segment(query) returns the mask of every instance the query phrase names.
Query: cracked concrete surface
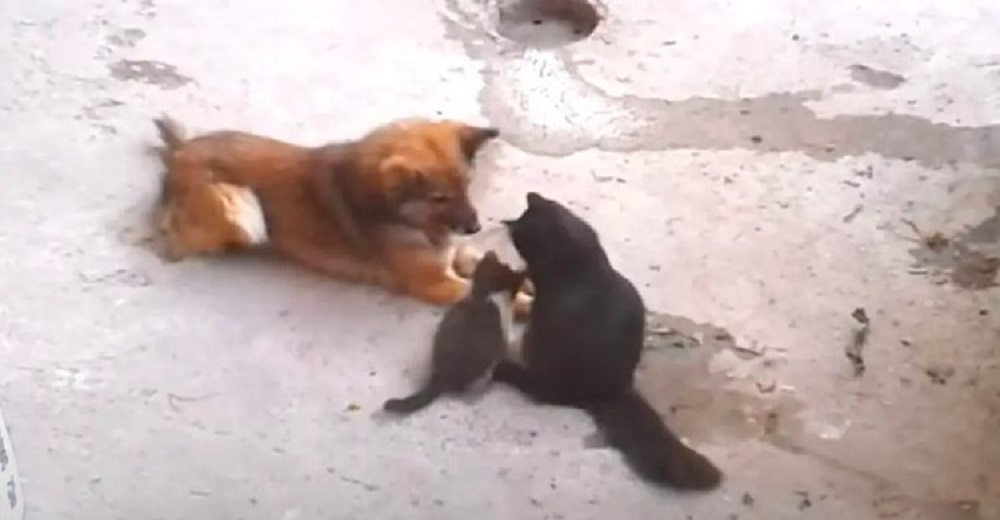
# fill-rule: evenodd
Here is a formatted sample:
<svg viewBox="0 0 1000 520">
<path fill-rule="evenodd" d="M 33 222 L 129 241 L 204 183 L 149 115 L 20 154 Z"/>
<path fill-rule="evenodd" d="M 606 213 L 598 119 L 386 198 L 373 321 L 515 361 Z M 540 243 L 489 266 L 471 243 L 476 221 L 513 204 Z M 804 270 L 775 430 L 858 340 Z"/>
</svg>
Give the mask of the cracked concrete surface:
<svg viewBox="0 0 1000 520">
<path fill-rule="evenodd" d="M 1000 243 L 1000 7 L 983 0 L 952 4 L 919 0 L 898 4 L 625 0 L 595 4 L 603 19 L 589 35 L 523 18 L 499 16 L 522 0 L 408 0 L 309 2 L 136 0 L 10 1 L 0 6 L 0 63 L 6 75 L 0 86 L 0 294 L 0 405 L 12 431 L 29 519 L 593 518 L 764 519 L 805 518 L 1000 519 L 1000 292 L 995 285 Z M 615 454 L 588 442 L 594 425 L 579 411 L 533 406 L 507 389 L 495 388 L 475 404 L 446 399 L 406 421 L 389 421 L 375 413 L 381 402 L 416 385 L 438 311 L 372 290 L 340 284 L 291 267 L 248 256 L 164 266 L 142 246 L 142 225 L 156 186 L 157 166 L 142 150 L 154 138 L 150 117 L 168 111 L 195 129 L 239 127 L 307 144 L 348 137 L 389 119 L 409 115 L 447 116 L 498 125 L 504 138 L 483 152 L 474 189 L 489 222 L 520 212 L 527 188 L 559 197 L 597 226 L 616 265 L 639 285 L 655 318 L 640 375 L 642 389 L 683 435 L 727 471 L 726 486 L 713 494 L 687 496 L 651 489 L 635 479 Z M 863 376 L 855 377 L 845 354 L 860 306 L 871 318 Z M 541 48 L 507 38 L 546 39 Z"/>
</svg>

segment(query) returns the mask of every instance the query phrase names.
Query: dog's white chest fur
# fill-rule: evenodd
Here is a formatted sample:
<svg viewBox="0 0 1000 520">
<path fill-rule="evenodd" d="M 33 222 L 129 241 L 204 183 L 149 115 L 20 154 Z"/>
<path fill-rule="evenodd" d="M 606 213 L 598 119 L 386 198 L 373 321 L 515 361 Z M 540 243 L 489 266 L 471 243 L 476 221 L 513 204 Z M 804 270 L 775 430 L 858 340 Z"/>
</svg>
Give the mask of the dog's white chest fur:
<svg viewBox="0 0 1000 520">
<path fill-rule="evenodd" d="M 257 196 L 251 189 L 230 184 L 219 183 L 212 186 L 222 202 L 227 220 L 233 225 L 239 228 L 245 235 L 248 242 L 253 245 L 264 244 L 268 239 L 268 233 L 264 213 Z"/>
</svg>

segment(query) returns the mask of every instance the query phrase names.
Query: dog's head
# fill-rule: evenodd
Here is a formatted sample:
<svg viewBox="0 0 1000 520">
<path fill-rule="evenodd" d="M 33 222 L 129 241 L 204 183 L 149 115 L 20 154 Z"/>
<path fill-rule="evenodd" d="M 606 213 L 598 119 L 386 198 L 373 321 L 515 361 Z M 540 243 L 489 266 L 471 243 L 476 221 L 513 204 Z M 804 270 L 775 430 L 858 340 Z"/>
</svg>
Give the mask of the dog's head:
<svg viewBox="0 0 1000 520">
<path fill-rule="evenodd" d="M 529 275 L 536 276 L 540 272 L 557 272 L 565 270 L 572 270 L 575 266 L 595 261 L 607 260 L 596 231 L 585 221 L 559 202 L 546 198 L 535 192 L 529 192 L 526 197 L 527 208 L 517 219 L 504 221 L 515 247 L 528 266 Z"/>
<path fill-rule="evenodd" d="M 388 208 L 396 219 L 414 227 L 425 229 L 443 229 L 462 234 L 473 234 L 481 229 L 478 214 L 470 199 L 469 190 L 473 160 L 481 147 L 488 141 L 499 136 L 499 131 L 494 128 L 473 126 L 453 121 L 427 121 L 418 120 L 397 123 L 381 130 L 377 138 L 379 142 L 379 163 L 376 167 Z"/>
</svg>

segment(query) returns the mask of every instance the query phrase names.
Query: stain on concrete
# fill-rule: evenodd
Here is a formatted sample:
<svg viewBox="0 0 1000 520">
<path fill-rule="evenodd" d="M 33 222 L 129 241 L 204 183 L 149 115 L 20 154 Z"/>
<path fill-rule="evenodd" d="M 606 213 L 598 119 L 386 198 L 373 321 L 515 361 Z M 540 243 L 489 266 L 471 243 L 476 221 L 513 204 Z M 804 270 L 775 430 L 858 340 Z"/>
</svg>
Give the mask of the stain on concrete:
<svg viewBox="0 0 1000 520">
<path fill-rule="evenodd" d="M 874 504 L 874 508 L 879 518 L 918 518 L 922 520 L 985 520 L 990 517 L 982 516 L 980 504 L 977 500 L 959 500 L 937 499 L 921 497 L 891 497 L 891 499 L 881 499 Z"/>
<path fill-rule="evenodd" d="M 651 312 L 647 318 L 647 338 L 646 349 L 638 371 L 638 386 L 650 402 L 681 435 L 697 442 L 732 440 L 763 439 L 777 431 L 790 438 L 799 438 L 805 429 L 796 414 L 804 407 L 788 389 L 779 390 L 775 384 L 759 385 L 766 379 L 765 372 L 775 359 L 765 355 L 765 349 L 737 346 L 728 331 L 710 324 L 701 324 L 686 318 Z"/>
<path fill-rule="evenodd" d="M 952 280 L 957 286 L 968 289 L 980 290 L 999 286 L 996 280 L 1000 262 L 1000 258 L 991 257 L 975 251 L 964 250 L 957 257 L 957 261 L 952 273 Z"/>
<path fill-rule="evenodd" d="M 156 86 L 165 90 L 171 90 L 183 87 L 193 81 L 190 77 L 180 74 L 175 66 L 163 62 L 147 60 L 120 60 L 108 66 L 111 76 L 116 79 L 123 81 L 134 81 Z"/>
<path fill-rule="evenodd" d="M 650 312 L 647 319 L 650 325 L 646 348 L 638 373 L 638 387 L 676 432 L 696 444 L 756 440 L 787 453 L 812 459 L 832 471 L 846 474 L 879 490 L 879 499 L 872 507 L 889 517 L 896 513 L 913 513 L 929 519 L 974 519 L 979 509 L 978 501 L 931 498 L 907 494 L 893 481 L 873 471 L 852 465 L 830 451 L 830 442 L 842 439 L 847 433 L 850 422 L 840 426 L 812 424 L 802 420 L 805 404 L 796 396 L 795 389 L 780 384 L 760 385 L 770 367 L 782 358 L 771 356 L 767 347 L 738 345 L 726 330 L 710 324 L 701 324 L 686 318 Z M 587 438 L 584 443 L 599 441 Z M 659 342 L 659 335 L 668 339 Z"/>
<path fill-rule="evenodd" d="M 799 152 L 824 162 L 870 153 L 919 163 L 928 167 L 939 167 L 961 162 L 1000 168 L 1000 125 L 979 127 L 946 125 L 915 116 L 899 114 L 865 115 L 842 115 L 823 119 L 806 104 L 823 99 L 823 91 L 799 91 L 733 100 L 694 97 L 674 100 L 634 96 L 612 96 L 583 79 L 570 48 L 544 49 L 529 48 L 501 37 L 488 25 L 496 21 L 483 5 L 447 0 L 442 15 L 449 37 L 462 43 L 469 56 L 485 63 L 485 85 L 480 96 L 483 112 L 513 146 L 537 155 L 562 156 L 589 149 L 622 152 L 685 149 L 715 150 L 748 149 L 764 153 Z M 866 81 L 886 85 L 892 82 L 884 72 L 868 68 L 862 75 Z"/>
<path fill-rule="evenodd" d="M 1000 207 L 996 207 L 993 215 L 985 219 L 980 223 L 973 226 L 963 233 L 961 237 L 961 241 L 967 244 L 972 245 L 988 244 L 1000 246 Z"/>
<path fill-rule="evenodd" d="M 889 90 L 894 89 L 903 84 L 906 80 L 903 76 L 887 71 L 880 70 L 861 64 L 854 64 L 849 67 L 851 77 L 856 81 L 878 89 Z"/>
<path fill-rule="evenodd" d="M 916 247 L 910 249 L 910 254 L 916 259 L 914 273 L 928 272 L 935 279 L 949 282 L 963 289 L 982 290 L 999 286 L 997 276 L 1000 271 L 1000 207 L 993 215 L 985 219 L 980 223 L 953 237 L 946 237 L 939 233 L 928 234 L 911 224 L 912 229 L 919 235 Z"/>
<path fill-rule="evenodd" d="M 146 34 L 142 29 L 134 28 L 126 28 L 114 32 L 108 35 L 105 40 L 109 44 L 115 47 L 124 48 L 134 48 L 138 42 L 145 38 Z"/>
</svg>

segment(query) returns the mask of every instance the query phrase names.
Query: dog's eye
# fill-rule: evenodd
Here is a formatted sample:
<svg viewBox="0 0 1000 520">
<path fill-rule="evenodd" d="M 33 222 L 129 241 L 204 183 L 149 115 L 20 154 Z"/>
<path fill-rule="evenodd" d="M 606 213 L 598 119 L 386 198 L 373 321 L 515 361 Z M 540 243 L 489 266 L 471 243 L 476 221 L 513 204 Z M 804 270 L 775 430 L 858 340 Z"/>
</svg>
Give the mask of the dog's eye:
<svg viewBox="0 0 1000 520">
<path fill-rule="evenodd" d="M 450 200 L 450 196 L 442 193 L 438 193 L 431 195 L 430 200 L 434 203 L 446 203 Z"/>
</svg>

